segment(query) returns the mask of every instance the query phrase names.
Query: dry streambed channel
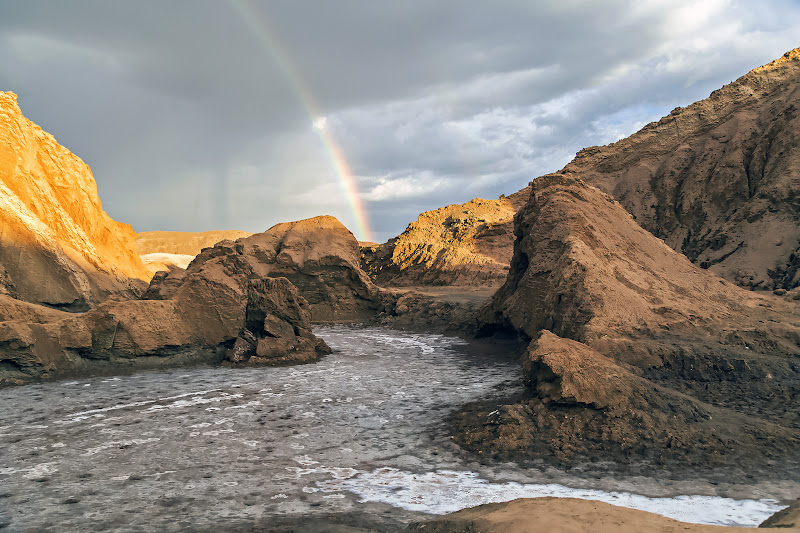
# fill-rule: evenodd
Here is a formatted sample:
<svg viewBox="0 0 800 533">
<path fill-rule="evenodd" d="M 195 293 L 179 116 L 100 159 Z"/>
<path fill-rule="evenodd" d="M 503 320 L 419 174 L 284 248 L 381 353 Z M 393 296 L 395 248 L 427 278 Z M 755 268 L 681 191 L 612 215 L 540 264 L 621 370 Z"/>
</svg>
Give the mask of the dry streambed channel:
<svg viewBox="0 0 800 533">
<path fill-rule="evenodd" d="M 595 499 L 654 512 L 690 522 L 754 526 L 781 507 L 773 498 L 781 495 L 757 486 L 734 490 L 700 482 L 665 482 L 640 476 L 586 479 L 545 466 L 523 469 L 514 464 L 480 465 L 450 442 L 445 419 L 452 410 L 469 401 L 517 388 L 518 367 L 511 361 L 478 355 L 465 341 L 440 335 L 409 333 L 373 327 L 330 325 L 314 328 L 336 351 L 318 364 L 291 367 L 250 369 L 197 368 L 58 382 L 0 390 L 0 525 L 4 531 L 167 531 L 263 528 L 288 520 L 347 514 L 363 516 L 368 523 L 394 525 L 487 502 L 538 496 L 564 496 Z"/>
</svg>

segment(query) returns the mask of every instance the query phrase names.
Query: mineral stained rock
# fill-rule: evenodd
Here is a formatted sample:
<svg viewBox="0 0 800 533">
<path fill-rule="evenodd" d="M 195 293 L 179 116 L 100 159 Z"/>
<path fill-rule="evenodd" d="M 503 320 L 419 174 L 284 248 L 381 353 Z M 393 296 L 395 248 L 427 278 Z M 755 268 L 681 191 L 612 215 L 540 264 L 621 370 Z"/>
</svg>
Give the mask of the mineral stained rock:
<svg viewBox="0 0 800 533">
<path fill-rule="evenodd" d="M 135 234 L 129 225 L 114 222 L 102 209 L 95 182 L 88 166 L 35 124 L 23 116 L 14 93 L 0 91 L 0 292 L 25 301 L 71 311 L 83 311 L 112 294 L 133 295 L 145 286 L 151 275 L 135 251 L 134 242 Z"/>
</svg>

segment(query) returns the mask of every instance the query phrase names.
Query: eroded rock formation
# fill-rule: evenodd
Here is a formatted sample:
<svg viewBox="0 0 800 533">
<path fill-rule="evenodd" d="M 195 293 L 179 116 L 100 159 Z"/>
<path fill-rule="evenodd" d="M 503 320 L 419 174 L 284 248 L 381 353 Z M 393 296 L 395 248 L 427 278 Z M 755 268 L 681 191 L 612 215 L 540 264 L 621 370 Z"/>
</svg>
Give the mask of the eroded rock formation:
<svg viewBox="0 0 800 533">
<path fill-rule="evenodd" d="M 313 320 L 319 321 L 368 319 L 378 309 L 384 296 L 359 267 L 360 248 L 356 238 L 335 218 L 328 215 L 299 221 L 279 224 L 262 233 L 235 241 L 223 241 L 201 252 L 189 266 L 185 273 L 176 271 L 154 281 L 148 293 L 170 294 L 170 286 L 185 275 L 189 276 L 210 261 L 230 261 L 233 256 L 256 277 L 285 277 L 299 289 L 299 293 L 308 301 Z"/>
<path fill-rule="evenodd" d="M 791 288 L 800 285 L 800 100 L 800 49 L 795 49 L 769 64 L 756 69 L 711 94 L 709 98 L 675 110 L 657 122 L 651 123 L 632 136 L 609 145 L 584 149 L 561 172 L 574 175 L 612 195 L 630 212 L 641 226 L 661 238 L 672 248 L 685 254 L 692 262 L 744 287 L 759 289 Z"/>
<path fill-rule="evenodd" d="M 513 216 L 525 201 L 529 193 L 526 188 L 514 194 L 495 200 L 474 199 L 464 204 L 455 204 L 423 213 L 402 234 L 382 245 L 366 246 L 362 247 L 362 266 L 374 281 L 381 286 L 414 286 L 437 285 L 497 286 L 503 282 L 506 276 L 513 249 Z"/>
<path fill-rule="evenodd" d="M 458 421 L 462 443 L 473 448 L 526 454 L 542 445 L 559 456 L 592 455 L 603 449 L 625 454 L 638 453 L 655 460 L 677 459 L 703 463 L 727 453 L 753 453 L 789 457 L 800 452 L 800 416 L 789 407 L 800 392 L 800 322 L 797 302 L 746 291 L 696 266 L 636 224 L 632 217 L 610 196 L 572 176 L 548 175 L 533 181 L 530 200 L 516 217 L 517 240 L 508 280 L 481 315 L 486 332 L 509 328 L 535 341 L 524 361 L 532 400 L 495 408 L 478 408 Z"/>
<path fill-rule="evenodd" d="M 205 249 L 186 271 L 179 269 L 157 274 L 141 300 L 108 301 L 79 316 L 52 311 L 34 324 L 31 318 L 0 322 L 0 383 L 13 383 L 71 375 L 118 371 L 123 368 L 146 368 L 227 361 L 233 364 L 264 365 L 291 364 L 316 361 L 329 348 L 311 332 L 311 307 L 291 282 L 281 276 L 266 276 L 263 271 L 269 266 L 259 262 L 266 256 L 258 253 L 245 254 L 245 245 L 224 241 L 211 248 Z M 22 311 L 13 309 L 8 315 L 19 317 Z"/>
<path fill-rule="evenodd" d="M 90 169 L 84 162 L 56 142 L 54 138 L 22 115 L 14 93 L 0 91 L 0 292 L 19 299 L 56 308 L 77 311 L 85 310 L 114 293 L 132 294 L 144 287 L 151 274 L 135 252 L 133 231 L 129 225 L 115 222 L 103 211 Z"/>
<path fill-rule="evenodd" d="M 127 368 L 133 369 L 228 361 L 233 364 L 272 365 L 313 362 L 330 349 L 312 334 L 308 305 L 289 281 L 283 278 L 251 279 L 246 272 L 229 275 L 215 266 L 185 277 L 170 298 L 159 300 L 106 301 L 85 314 L 75 316 L 54 311 L 62 316 L 44 316 L 42 323 L 19 320 L 0 322 L 0 384 L 15 384 L 35 380 L 78 375 L 118 372 Z"/>
</svg>

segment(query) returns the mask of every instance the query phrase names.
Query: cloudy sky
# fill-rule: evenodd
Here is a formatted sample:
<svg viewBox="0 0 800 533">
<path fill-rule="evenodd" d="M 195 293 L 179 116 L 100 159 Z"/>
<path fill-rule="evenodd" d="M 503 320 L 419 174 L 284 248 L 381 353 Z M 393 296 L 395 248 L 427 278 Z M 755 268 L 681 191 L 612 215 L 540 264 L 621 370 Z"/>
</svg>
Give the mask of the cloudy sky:
<svg viewBox="0 0 800 533">
<path fill-rule="evenodd" d="M 382 241 L 401 232 L 419 212 L 476 197 L 491 198 L 516 191 L 537 176 L 562 167 L 582 147 L 613 142 L 680 106 L 708 96 L 709 92 L 800 45 L 800 0 L 603 0 L 508 1 L 372 0 L 136 0 L 10 0 L 0 3 L 0 90 L 16 91 L 22 111 L 92 167 L 106 212 L 138 231 L 233 229 L 260 232 L 278 222 L 332 213 L 361 238 Z"/>
</svg>

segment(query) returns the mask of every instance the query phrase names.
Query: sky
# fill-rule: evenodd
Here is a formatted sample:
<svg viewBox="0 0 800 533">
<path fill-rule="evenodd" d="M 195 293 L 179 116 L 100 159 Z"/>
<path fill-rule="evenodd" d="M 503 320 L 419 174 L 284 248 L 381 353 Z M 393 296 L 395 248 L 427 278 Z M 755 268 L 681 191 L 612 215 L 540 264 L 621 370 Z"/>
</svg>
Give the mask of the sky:
<svg viewBox="0 0 800 533">
<path fill-rule="evenodd" d="M 104 208 L 114 219 L 131 224 L 136 231 L 236 229 L 260 233 L 277 223 L 325 214 L 335 215 L 362 240 L 381 242 L 398 234 L 424 210 L 516 192 L 537 176 L 560 169 L 583 147 L 613 143 L 680 106 L 685 106 L 800 45 L 800 0 L 617 0 L 497 1 L 457 0 L 157 0 L 6 0 L 0 3 L 0 89 L 16 92 L 22 112 L 91 166 Z"/>
</svg>

